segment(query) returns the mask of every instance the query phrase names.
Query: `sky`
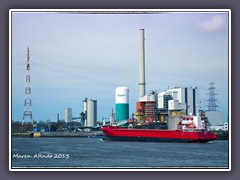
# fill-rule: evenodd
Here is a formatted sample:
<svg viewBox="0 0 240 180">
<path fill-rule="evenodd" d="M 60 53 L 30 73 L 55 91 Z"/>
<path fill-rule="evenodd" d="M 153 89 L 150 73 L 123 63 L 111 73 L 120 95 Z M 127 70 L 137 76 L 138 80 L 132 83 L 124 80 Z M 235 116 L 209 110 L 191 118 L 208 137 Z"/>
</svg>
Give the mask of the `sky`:
<svg viewBox="0 0 240 180">
<path fill-rule="evenodd" d="M 72 108 L 73 117 L 78 117 L 83 108 L 83 101 L 85 97 L 97 100 L 97 111 L 98 121 L 102 121 L 102 118 L 109 118 L 111 112 L 115 107 L 115 88 L 122 86 L 130 88 L 129 100 L 130 114 L 135 113 L 138 94 L 140 47 L 140 29 L 145 29 L 145 53 L 146 75 L 146 91 L 155 90 L 160 93 L 170 87 L 197 87 L 199 91 L 200 108 L 207 110 L 208 89 L 210 81 L 215 83 L 217 103 L 220 107 L 216 110 L 224 111 L 225 121 L 228 116 L 228 50 L 228 12 L 174 12 L 148 13 L 128 13 L 124 14 L 97 13 L 35 12 L 12 12 L 11 26 L 12 54 L 11 62 L 12 70 L 12 119 L 22 121 L 24 107 L 27 46 L 30 50 L 32 106 L 33 119 L 37 121 L 46 120 L 57 121 L 57 112 L 63 120 L 65 108 Z"/>
</svg>

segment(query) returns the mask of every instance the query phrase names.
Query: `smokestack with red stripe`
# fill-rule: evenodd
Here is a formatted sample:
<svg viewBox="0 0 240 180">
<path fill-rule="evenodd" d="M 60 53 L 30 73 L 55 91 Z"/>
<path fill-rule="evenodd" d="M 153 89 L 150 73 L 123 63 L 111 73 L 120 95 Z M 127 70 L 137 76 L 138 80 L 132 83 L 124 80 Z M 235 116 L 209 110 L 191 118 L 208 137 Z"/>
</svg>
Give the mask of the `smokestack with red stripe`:
<svg viewBox="0 0 240 180">
<path fill-rule="evenodd" d="M 139 74 L 140 72 L 139 79 L 139 98 L 140 98 L 146 95 L 145 90 L 145 84 L 146 86 L 145 79 L 145 44 L 144 33 L 144 29 L 140 29 L 140 64 L 139 69 L 140 67 L 139 71 L 140 69 Z"/>
</svg>

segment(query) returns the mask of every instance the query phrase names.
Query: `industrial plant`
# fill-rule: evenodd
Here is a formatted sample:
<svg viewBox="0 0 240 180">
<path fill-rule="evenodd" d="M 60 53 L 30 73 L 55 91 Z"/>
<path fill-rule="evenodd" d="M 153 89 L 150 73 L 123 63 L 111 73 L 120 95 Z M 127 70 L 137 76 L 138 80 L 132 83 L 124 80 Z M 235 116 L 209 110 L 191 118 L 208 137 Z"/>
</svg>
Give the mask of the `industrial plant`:
<svg viewBox="0 0 240 180">
<path fill-rule="evenodd" d="M 176 122 L 181 121 L 183 115 L 192 116 L 197 116 L 199 112 L 199 108 L 198 91 L 197 87 L 194 88 L 190 87 L 180 87 L 170 88 L 162 92 L 158 92 L 151 90 L 146 94 L 145 68 L 145 44 L 144 29 L 140 29 L 140 47 L 139 78 L 139 98 L 136 103 L 136 109 L 135 116 L 136 124 L 141 125 L 147 125 L 154 124 L 160 127 L 164 127 L 170 129 L 176 129 L 177 127 Z M 116 102 L 116 123 L 124 120 L 129 119 L 129 94 L 130 90 L 126 87 L 117 87 L 116 90 L 116 94 L 115 98 Z M 198 127 L 202 126 L 200 120 L 196 125 Z"/>
<path fill-rule="evenodd" d="M 214 110 L 210 109 L 206 111 L 200 109 L 200 105 L 198 91 L 198 87 L 179 87 L 169 88 L 164 91 L 159 92 L 151 90 L 146 94 L 145 67 L 145 44 L 144 29 L 140 29 L 140 51 L 139 74 L 139 97 L 136 103 L 136 112 L 130 115 L 129 112 L 129 99 L 130 89 L 127 87 L 117 87 L 115 91 L 116 114 L 112 113 L 113 118 L 118 125 L 125 126 L 134 124 L 135 126 L 149 128 L 156 128 L 172 130 L 183 129 L 187 129 L 192 128 L 202 130 L 208 130 L 210 126 L 216 124 L 223 126 L 227 129 L 223 121 L 223 112 L 216 112 L 216 106 L 214 103 L 216 100 L 211 96 L 216 95 L 211 91 L 215 88 L 210 87 L 210 100 L 207 100 L 211 103 L 211 107 L 215 107 Z"/>
<path fill-rule="evenodd" d="M 227 130 L 227 123 L 224 124 L 223 112 L 216 111 L 216 101 L 213 83 L 210 83 L 209 94 L 209 103 L 208 110 L 206 111 L 200 109 L 200 105 L 198 91 L 198 87 L 179 87 L 169 88 L 161 92 L 153 90 L 146 92 L 145 69 L 145 40 L 144 29 L 140 29 L 140 51 L 139 74 L 139 96 L 136 102 L 136 111 L 129 113 L 129 97 L 132 91 L 127 87 L 116 87 L 115 92 L 115 113 L 113 110 L 108 120 L 97 125 L 97 100 L 86 98 L 82 100 L 82 109 L 78 112 L 79 116 L 73 118 L 73 111 L 71 107 L 65 109 L 64 118 L 64 123 L 66 124 L 65 131 L 72 131 L 72 127 L 68 125 L 77 121 L 79 126 L 75 126 L 75 130 L 89 129 L 91 130 L 99 126 L 103 126 L 109 124 L 116 124 L 125 127 L 143 127 L 147 129 L 190 130 L 188 129 L 203 130 L 207 130 L 211 127 L 220 128 L 214 126 L 221 126 L 222 130 Z M 30 74 L 29 47 L 28 47 L 27 58 L 26 87 L 25 90 L 25 100 L 23 118 L 30 117 L 32 123 L 31 99 Z M 57 119 L 59 123 L 59 113 Z"/>
<path fill-rule="evenodd" d="M 112 141 L 137 141 L 170 142 L 199 142 L 203 143 L 218 139 L 215 133 L 208 131 L 208 119 L 206 116 L 205 111 L 199 109 L 198 90 L 196 86 L 195 88 L 189 87 L 181 87 L 169 88 L 163 92 L 158 92 L 151 90 L 146 94 L 145 67 L 145 44 L 144 29 L 140 29 L 140 51 L 139 74 L 139 97 L 136 103 L 136 112 L 129 117 L 129 93 L 130 91 L 128 87 L 117 87 L 115 91 L 116 95 L 115 97 L 116 107 L 116 116 L 110 119 L 116 119 L 116 122 L 110 122 L 110 124 L 102 126 L 101 129 L 105 135 L 104 139 Z M 210 101 L 214 101 L 212 97 Z M 113 112 L 111 116 L 115 116 Z"/>
<path fill-rule="evenodd" d="M 74 120 L 80 119 L 81 126 L 84 127 L 93 127 L 97 125 L 97 100 L 96 100 L 85 98 L 83 101 L 83 107 L 81 113 L 79 113 L 79 117 L 73 117 L 72 114 L 72 108 L 66 108 L 65 111 L 65 120 L 64 118 L 65 123 L 70 123 Z"/>
</svg>

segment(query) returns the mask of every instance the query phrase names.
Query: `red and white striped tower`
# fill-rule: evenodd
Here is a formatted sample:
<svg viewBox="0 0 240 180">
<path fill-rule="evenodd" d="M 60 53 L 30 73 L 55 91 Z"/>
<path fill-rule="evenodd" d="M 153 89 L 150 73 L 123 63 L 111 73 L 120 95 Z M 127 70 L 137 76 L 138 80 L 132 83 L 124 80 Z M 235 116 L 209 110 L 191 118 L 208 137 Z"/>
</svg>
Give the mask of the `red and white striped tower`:
<svg viewBox="0 0 240 180">
<path fill-rule="evenodd" d="M 26 118 L 30 118 L 31 123 L 33 124 L 32 115 L 32 107 L 31 94 L 30 79 L 31 81 L 30 70 L 30 61 L 29 46 L 27 49 L 27 54 L 26 71 L 26 83 L 25 92 L 24 109 L 23 116 L 23 120 L 22 124 Z"/>
</svg>

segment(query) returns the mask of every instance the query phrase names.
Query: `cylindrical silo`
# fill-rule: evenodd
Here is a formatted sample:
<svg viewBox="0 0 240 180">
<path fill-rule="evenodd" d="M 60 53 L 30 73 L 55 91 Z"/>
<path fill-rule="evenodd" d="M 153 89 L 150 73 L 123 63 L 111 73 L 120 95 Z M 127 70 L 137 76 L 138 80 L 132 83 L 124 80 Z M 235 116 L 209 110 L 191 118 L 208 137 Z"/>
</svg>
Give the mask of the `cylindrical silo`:
<svg viewBox="0 0 240 180">
<path fill-rule="evenodd" d="M 65 122 L 67 123 L 72 121 L 72 108 L 66 108 L 65 111 Z"/>
<path fill-rule="evenodd" d="M 126 87 L 119 87 L 115 89 L 115 96 L 116 112 L 116 120 L 117 122 L 121 122 L 121 121 L 129 119 L 129 89 Z"/>
<path fill-rule="evenodd" d="M 86 126 L 96 126 L 97 122 L 97 100 L 88 99 L 87 102 L 87 121 Z"/>
</svg>

